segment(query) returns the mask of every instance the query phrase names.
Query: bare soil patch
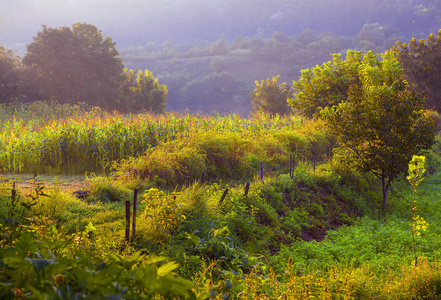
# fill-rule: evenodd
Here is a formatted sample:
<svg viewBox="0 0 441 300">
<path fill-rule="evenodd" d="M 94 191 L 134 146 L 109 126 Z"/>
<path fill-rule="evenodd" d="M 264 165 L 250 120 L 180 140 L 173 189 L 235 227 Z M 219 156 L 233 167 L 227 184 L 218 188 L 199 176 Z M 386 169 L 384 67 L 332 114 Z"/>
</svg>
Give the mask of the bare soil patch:
<svg viewBox="0 0 441 300">
<path fill-rule="evenodd" d="M 47 189 L 51 189 L 57 187 L 64 191 L 73 191 L 80 190 L 84 189 L 87 185 L 86 176 L 56 175 L 39 175 L 35 178 L 33 174 L 5 174 L 0 176 L 0 185 L 7 187 L 11 187 L 15 181 L 16 188 L 20 189 L 24 192 L 29 191 L 33 189 L 37 186 L 43 186 Z"/>
</svg>

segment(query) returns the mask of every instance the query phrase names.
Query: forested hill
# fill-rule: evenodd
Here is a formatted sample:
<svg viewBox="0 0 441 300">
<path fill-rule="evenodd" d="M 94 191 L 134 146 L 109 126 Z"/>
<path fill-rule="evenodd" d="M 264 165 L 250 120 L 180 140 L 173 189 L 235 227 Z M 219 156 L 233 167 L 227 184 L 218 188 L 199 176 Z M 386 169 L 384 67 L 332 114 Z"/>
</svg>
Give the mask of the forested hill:
<svg viewBox="0 0 441 300">
<path fill-rule="evenodd" d="M 255 87 L 255 81 L 281 74 L 280 81 L 290 83 L 298 78 L 302 69 L 309 68 L 331 59 L 330 54 L 338 52 L 345 53 L 347 49 L 370 50 L 379 53 L 391 48 L 398 40 L 407 42 L 412 38 L 426 38 L 431 33 L 436 33 L 440 27 L 441 7 L 440 1 L 350 1 L 336 0 L 288 1 L 278 0 L 269 2 L 265 1 L 213 1 L 188 14 L 181 29 L 173 33 L 169 31 L 177 19 L 171 18 L 170 23 L 161 31 L 168 40 L 161 42 L 148 42 L 143 45 L 120 47 L 120 53 L 129 68 L 150 69 L 162 83 L 168 86 L 167 110 L 214 112 L 247 114 L 250 108 L 250 99 L 248 95 Z M 126 44 L 130 41 L 127 36 Z"/>
<path fill-rule="evenodd" d="M 170 110 L 210 113 L 215 112 L 247 115 L 251 107 L 248 95 L 255 87 L 254 81 L 280 75 L 280 81 L 290 83 L 298 78 L 301 70 L 330 60 L 330 54 L 338 52 L 345 53 L 347 49 L 370 50 L 379 53 L 391 48 L 398 40 L 407 42 L 413 37 L 426 39 L 430 33 L 436 33 L 441 26 L 441 0 L 352 0 L 239 0 L 176 0 L 146 1 L 142 0 L 114 1 L 109 5 L 107 0 L 87 0 L 67 1 L 39 0 L 34 2 L 24 1 L 11 1 L 2 5 L 0 16 L 0 44 L 9 49 L 18 50 L 21 56 L 25 53 L 25 45 L 29 45 L 43 23 L 50 28 L 65 26 L 80 22 L 92 24 L 113 39 L 127 69 L 148 69 L 168 90 L 166 110 Z"/>
</svg>

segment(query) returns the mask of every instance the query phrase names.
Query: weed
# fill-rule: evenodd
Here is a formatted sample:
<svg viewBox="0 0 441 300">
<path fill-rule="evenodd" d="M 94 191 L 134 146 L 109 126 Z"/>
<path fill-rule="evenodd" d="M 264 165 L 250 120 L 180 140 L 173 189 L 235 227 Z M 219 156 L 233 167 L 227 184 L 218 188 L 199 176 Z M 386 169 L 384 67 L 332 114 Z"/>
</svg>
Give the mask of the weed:
<svg viewBox="0 0 441 300">
<path fill-rule="evenodd" d="M 415 261 L 413 262 L 416 266 L 418 263 L 418 259 L 416 254 L 415 245 L 415 236 L 420 236 L 420 230 L 426 230 L 428 225 L 426 221 L 420 216 L 415 214 L 416 209 L 415 202 L 415 198 L 416 188 L 424 178 L 422 176 L 425 171 L 425 156 L 414 156 L 409 164 L 409 176 L 406 177 L 409 182 L 413 188 L 412 199 L 411 214 L 410 223 L 412 235 L 412 243 Z"/>
</svg>

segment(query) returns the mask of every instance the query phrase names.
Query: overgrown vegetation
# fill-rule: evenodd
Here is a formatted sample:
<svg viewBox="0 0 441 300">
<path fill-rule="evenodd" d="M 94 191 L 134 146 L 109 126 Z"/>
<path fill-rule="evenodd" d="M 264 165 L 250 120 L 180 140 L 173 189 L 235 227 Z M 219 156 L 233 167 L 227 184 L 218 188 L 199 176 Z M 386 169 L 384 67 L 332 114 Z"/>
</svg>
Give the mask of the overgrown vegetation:
<svg viewBox="0 0 441 300">
<path fill-rule="evenodd" d="M 185 180 L 198 178 L 202 170 L 212 177 L 229 178 L 238 177 L 251 171 L 244 167 L 256 168 L 260 160 L 269 167 L 285 165 L 291 153 L 299 158 L 310 159 L 314 156 L 318 158 L 328 151 L 329 140 L 324 132 L 322 122 L 305 122 L 296 117 L 272 118 L 262 115 L 254 119 L 242 119 L 236 116 L 226 117 L 181 116 L 175 115 L 153 116 L 149 114 L 129 115 L 104 112 L 98 109 L 85 106 L 57 106 L 53 108 L 43 103 L 36 103 L 31 105 L 1 106 L 0 113 L 3 117 L 0 144 L 3 150 L 0 154 L 0 169 L 4 172 L 53 173 L 83 174 L 87 172 L 105 173 L 112 168 L 112 162 L 119 162 L 128 167 L 124 170 L 153 176 L 158 175 L 174 186 L 176 179 L 180 184 Z M 149 167 L 148 159 L 159 165 L 162 161 L 167 170 L 155 167 L 146 174 L 144 169 Z M 129 165 L 122 160 L 142 156 Z M 141 156 L 146 150 L 153 151 L 151 155 Z M 170 174 L 156 174 L 154 168 L 159 172 L 166 172 Z M 317 143 L 318 147 L 311 147 L 310 142 Z M 160 150 L 154 148 L 163 142 Z M 72 113 L 72 117 L 66 118 L 68 113 Z M 184 151 L 170 151 L 176 148 Z M 181 174 L 175 174 L 178 168 Z M 267 138 L 270 133 L 275 136 Z M 241 164 L 243 168 L 235 168 Z M 191 158 L 193 162 L 185 161 Z"/>
<path fill-rule="evenodd" d="M 441 291 L 439 257 L 441 224 L 437 216 L 429 213 L 436 210 L 441 166 L 439 146 L 433 146 L 436 112 L 423 112 L 424 98 L 405 83 L 395 52 L 386 52 L 380 61 L 372 52 L 349 51 L 345 61 L 335 54 L 332 62 L 304 71 L 292 89 L 278 82 L 279 77 L 260 82 L 253 93 L 255 109 L 253 119 L 243 119 L 235 115 L 210 117 L 170 114 L 156 116 L 149 114 L 123 115 L 80 104 L 74 106 L 36 102 L 29 105 L 13 104 L 1 106 L 0 167 L 3 173 L 34 173 L 31 190 L 20 190 L 14 181 L 1 188 L 0 295 L 4 299 L 31 298 L 84 299 L 89 298 L 160 299 L 253 299 L 344 298 L 410 299 L 433 298 Z M 154 100 L 143 91 L 155 88 L 165 97 L 167 91 L 159 86 L 150 73 L 129 71 L 124 91 L 131 95 L 132 108 L 141 110 L 143 100 L 152 105 Z M 83 191 L 63 191 L 57 186 L 48 190 L 36 179 L 37 173 L 85 174 L 88 178 Z M 425 158 L 414 156 L 424 150 L 431 176 L 420 185 L 418 216 L 415 213 L 415 194 L 424 170 Z M 412 190 L 401 175 L 408 165 Z M 313 119 L 287 114 L 288 103 L 300 114 Z M 226 43 L 218 43 L 216 51 L 226 51 Z M 92 27 L 76 25 L 76 30 L 97 29 Z M 229 78 L 221 72 L 216 78 Z"/>
<path fill-rule="evenodd" d="M 20 190 L 9 181 L 0 190 L 0 210 L 2 234 L 0 242 L 0 294 L 2 298 L 93 298 L 158 299 L 193 298 L 203 299 L 312 298 L 376 298 L 381 299 L 434 298 L 441 290 L 439 257 L 441 226 L 437 213 L 441 165 L 437 145 L 427 152 L 426 167 L 430 173 L 418 188 L 418 215 L 431 225 L 415 237 L 418 266 L 411 262 L 415 260 L 409 223 L 413 188 L 401 177 L 397 179 L 390 193 L 388 208 L 383 212 L 381 186 L 375 178 L 348 167 L 342 154 L 331 156 L 329 152 L 332 141 L 320 121 L 306 121 L 299 117 L 270 117 L 263 115 L 247 120 L 236 117 L 195 117 L 170 115 L 159 117 L 144 115 L 122 116 L 78 106 L 74 107 L 36 103 L 31 108 L 3 106 L 1 112 L 5 123 L 15 124 L 14 133 L 18 137 L 34 136 L 42 141 L 49 128 L 65 132 L 91 124 L 102 130 L 102 137 L 111 141 L 120 134 L 148 124 L 155 130 L 155 142 L 145 150 L 116 159 L 100 176 L 89 175 L 85 188 L 89 193 L 82 199 L 75 198 L 71 190 L 43 187 L 41 182 L 33 180 L 32 189 Z M 125 201 L 133 201 L 133 188 L 139 188 L 136 236 L 125 242 Z M 68 168 L 50 169 L 55 173 L 73 172 L 85 164 L 94 167 L 89 161 L 71 160 Z M 24 171 L 38 169 L 40 165 L 29 160 Z M 258 175 L 261 161 L 265 171 L 262 180 Z M 294 168 L 290 168 L 290 154 L 294 159 Z M 67 148 L 70 154 L 80 148 Z M 2 146 L 13 140 L 4 139 Z"/>
</svg>

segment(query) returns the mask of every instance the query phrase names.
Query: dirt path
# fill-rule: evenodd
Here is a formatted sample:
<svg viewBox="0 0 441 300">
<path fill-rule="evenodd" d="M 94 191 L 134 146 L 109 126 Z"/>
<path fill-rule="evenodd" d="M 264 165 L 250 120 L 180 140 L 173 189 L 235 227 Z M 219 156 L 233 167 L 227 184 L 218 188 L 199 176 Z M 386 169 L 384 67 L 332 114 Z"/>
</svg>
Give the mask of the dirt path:
<svg viewBox="0 0 441 300">
<path fill-rule="evenodd" d="M 25 191 L 32 189 L 38 184 L 39 186 L 43 186 L 47 189 L 50 189 L 56 187 L 60 188 L 61 190 L 72 191 L 84 189 L 86 186 L 86 177 L 84 176 L 51 175 L 38 175 L 35 179 L 33 174 L 8 174 L 4 175 L 0 175 L 0 184 L 6 187 L 10 186 L 11 188 L 14 181 L 17 187 Z"/>
</svg>

